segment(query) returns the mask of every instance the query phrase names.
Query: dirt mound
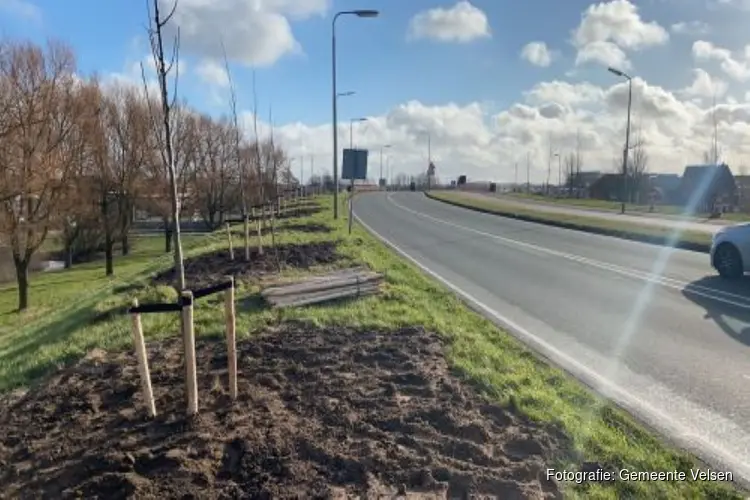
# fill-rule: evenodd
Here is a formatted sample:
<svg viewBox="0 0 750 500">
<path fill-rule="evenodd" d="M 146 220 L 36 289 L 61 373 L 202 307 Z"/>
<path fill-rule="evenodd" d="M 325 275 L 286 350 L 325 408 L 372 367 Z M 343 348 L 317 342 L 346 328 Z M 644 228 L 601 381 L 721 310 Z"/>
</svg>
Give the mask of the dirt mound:
<svg viewBox="0 0 750 500">
<path fill-rule="evenodd" d="M 187 284 L 192 289 L 208 286 L 222 280 L 225 275 L 232 275 L 238 279 L 263 276 L 277 271 L 275 254 L 270 246 L 264 248 L 263 254 L 259 255 L 257 247 L 251 248 L 251 258 L 249 263 L 244 261 L 243 248 L 235 247 L 235 261 L 230 260 L 229 251 L 225 250 L 209 253 L 185 260 L 184 264 Z M 317 265 L 332 264 L 341 258 L 336 249 L 336 242 L 328 241 L 300 244 L 287 244 L 278 246 L 278 256 L 282 269 L 291 267 L 296 268 L 307 268 Z M 175 272 L 173 268 L 156 275 L 152 280 L 153 284 L 173 285 L 175 278 Z"/>
<path fill-rule="evenodd" d="M 182 415 L 185 406 L 181 343 L 175 340 L 149 346 L 158 417 L 150 423 L 144 419 L 136 368 L 131 353 L 109 354 L 99 350 L 14 403 L 0 408 L 0 497 L 15 498 L 350 498 L 357 495 L 378 499 L 404 493 L 412 498 L 560 498 L 558 485 L 545 479 L 546 462 L 559 444 L 552 436 L 497 406 L 489 405 L 449 373 L 438 337 L 415 327 L 395 332 L 361 332 L 341 328 L 322 331 L 301 325 L 287 325 L 281 330 L 239 344 L 239 400 L 232 405 L 226 395 L 226 355 L 222 342 L 198 342 L 200 415 L 188 421 Z"/>
</svg>

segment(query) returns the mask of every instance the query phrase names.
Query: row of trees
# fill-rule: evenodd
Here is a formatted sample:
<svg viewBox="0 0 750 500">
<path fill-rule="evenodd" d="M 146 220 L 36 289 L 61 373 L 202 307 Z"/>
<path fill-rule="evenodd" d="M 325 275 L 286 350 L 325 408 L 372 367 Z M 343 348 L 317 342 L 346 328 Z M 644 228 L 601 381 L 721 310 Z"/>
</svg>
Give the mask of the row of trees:
<svg viewBox="0 0 750 500">
<path fill-rule="evenodd" d="M 278 184 L 294 182 L 284 150 L 270 138 L 264 141 L 256 140 L 246 141 L 238 127 L 234 108 L 232 118 L 216 119 L 196 112 L 168 97 L 166 75 L 171 65 L 164 62 L 163 53 L 155 52 L 161 95 L 155 96 L 138 87 L 105 85 L 95 77 L 77 77 L 74 53 L 67 45 L 51 41 L 44 48 L 30 42 L 0 41 L 0 244 L 10 247 L 17 278 L 19 310 L 27 309 L 30 260 L 52 233 L 59 234 L 64 244 L 67 266 L 94 253 L 105 252 L 105 274 L 113 275 L 115 249 L 118 244 L 124 256 L 130 251 L 130 235 L 136 210 L 143 210 L 164 220 L 166 252 L 180 250 L 176 265 L 183 265 L 178 233 L 180 214 L 199 215 L 210 229 L 222 225 L 231 213 L 247 219 L 249 208 L 275 196 Z M 163 25 L 156 15 L 159 32 Z"/>
</svg>

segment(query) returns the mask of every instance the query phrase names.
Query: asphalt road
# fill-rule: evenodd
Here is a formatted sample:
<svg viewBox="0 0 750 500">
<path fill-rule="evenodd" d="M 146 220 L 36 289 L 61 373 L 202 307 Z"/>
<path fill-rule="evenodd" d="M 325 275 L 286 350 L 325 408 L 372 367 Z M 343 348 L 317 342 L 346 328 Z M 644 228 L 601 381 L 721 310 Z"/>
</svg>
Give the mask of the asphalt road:
<svg viewBox="0 0 750 500">
<path fill-rule="evenodd" d="M 425 198 L 421 193 L 373 193 L 361 195 L 355 202 L 355 212 L 360 221 L 450 287 L 476 303 L 483 314 L 506 326 L 525 342 L 686 447 L 735 473 L 735 479 L 750 481 L 750 282 L 727 283 L 714 275 L 706 255 L 518 221 L 458 208 Z"/>
</svg>

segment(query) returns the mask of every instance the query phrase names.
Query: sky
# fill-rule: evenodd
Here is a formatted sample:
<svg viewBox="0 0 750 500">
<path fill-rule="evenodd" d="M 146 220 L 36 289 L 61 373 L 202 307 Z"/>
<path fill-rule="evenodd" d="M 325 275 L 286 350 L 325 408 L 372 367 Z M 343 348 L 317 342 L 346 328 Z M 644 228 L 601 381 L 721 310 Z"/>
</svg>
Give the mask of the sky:
<svg viewBox="0 0 750 500">
<path fill-rule="evenodd" d="M 222 57 L 225 51 L 245 134 L 252 139 L 253 79 L 262 134 L 273 128 L 275 140 L 285 147 L 303 177 L 332 171 L 332 18 L 339 10 L 378 9 L 376 19 L 342 15 L 336 23 L 338 92 L 355 92 L 338 99 L 338 136 L 340 149 L 352 145 L 370 150 L 370 175 L 379 176 L 382 150 L 385 174 L 425 172 L 429 153 L 442 180 L 465 174 L 472 180 L 523 182 L 558 182 L 558 160 L 578 149 L 585 170 L 614 171 L 625 142 L 628 81 L 607 71 L 612 66 L 632 76 L 632 142 L 646 152 L 650 172 L 681 173 L 685 165 L 703 163 L 703 153 L 710 148 L 716 121 L 721 157 L 738 174 L 750 163 L 750 39 L 746 27 L 750 17 L 750 0 L 615 0 L 598 2 L 547 0 L 457 0 L 181 0 L 167 29 L 166 45 L 172 47 L 179 26 L 180 46 L 178 96 L 198 111 L 215 116 L 229 114 L 229 80 Z M 147 0 L 0 0 L 0 37 L 44 43 L 50 39 L 65 41 L 76 52 L 79 75 L 97 75 L 108 85 L 142 85 L 140 63 L 144 62 L 150 87 L 155 85 L 147 33 Z M 158 0 L 165 13 L 175 0 Z"/>
</svg>

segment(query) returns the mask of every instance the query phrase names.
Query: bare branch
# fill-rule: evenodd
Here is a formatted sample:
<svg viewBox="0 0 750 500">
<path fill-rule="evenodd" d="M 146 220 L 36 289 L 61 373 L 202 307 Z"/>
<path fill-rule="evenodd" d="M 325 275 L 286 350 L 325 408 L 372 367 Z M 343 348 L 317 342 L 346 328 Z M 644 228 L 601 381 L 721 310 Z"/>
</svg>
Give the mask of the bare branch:
<svg viewBox="0 0 750 500">
<path fill-rule="evenodd" d="M 158 25 L 160 29 L 167 25 L 172 17 L 175 13 L 178 5 L 178 0 L 175 0 L 172 9 L 168 15 L 160 22 L 162 23 Z"/>
<path fill-rule="evenodd" d="M 166 70 L 167 75 L 170 71 L 173 64 L 177 61 L 179 61 L 180 32 L 180 29 L 178 26 L 177 31 L 174 43 L 173 49 L 172 60 L 170 63 L 170 69 Z M 174 107 L 176 103 L 178 93 L 179 73 L 179 63 L 177 62 L 175 73 L 173 91 L 173 97 L 171 102 L 170 107 Z"/>
</svg>

